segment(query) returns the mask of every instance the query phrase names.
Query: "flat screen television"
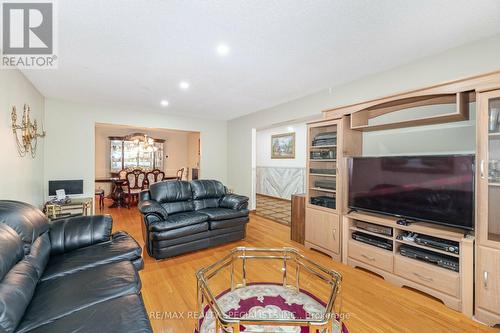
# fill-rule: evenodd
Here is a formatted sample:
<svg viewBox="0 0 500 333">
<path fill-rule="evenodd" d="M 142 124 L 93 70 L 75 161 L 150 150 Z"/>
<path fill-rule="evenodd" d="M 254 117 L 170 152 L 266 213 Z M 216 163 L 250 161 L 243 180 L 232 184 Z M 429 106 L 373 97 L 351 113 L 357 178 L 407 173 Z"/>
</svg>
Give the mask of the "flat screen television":
<svg viewBox="0 0 500 333">
<path fill-rule="evenodd" d="M 407 156 L 385 157 L 357 157 L 349 160 L 349 192 L 348 205 L 350 209 L 372 212 L 394 216 L 409 220 L 418 220 L 470 230 L 474 230 L 474 155 L 447 155 L 445 156 Z"/>
<path fill-rule="evenodd" d="M 83 180 L 50 180 L 48 185 L 49 192 L 49 196 L 55 196 L 56 194 L 56 190 L 64 189 L 67 196 L 68 195 L 76 195 L 83 194 Z"/>
</svg>

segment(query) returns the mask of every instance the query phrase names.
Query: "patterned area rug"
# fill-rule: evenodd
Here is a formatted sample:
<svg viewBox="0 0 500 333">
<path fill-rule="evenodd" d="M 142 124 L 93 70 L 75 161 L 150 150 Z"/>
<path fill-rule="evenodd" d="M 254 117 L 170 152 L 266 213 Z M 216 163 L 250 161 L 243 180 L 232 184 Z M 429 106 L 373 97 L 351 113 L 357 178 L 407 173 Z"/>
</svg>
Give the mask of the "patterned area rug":
<svg viewBox="0 0 500 333">
<path fill-rule="evenodd" d="M 257 194 L 256 199 L 256 214 L 263 217 L 270 219 L 283 224 L 290 225 L 291 217 L 291 201 L 283 200 Z"/>
<path fill-rule="evenodd" d="M 235 317 L 244 318 L 275 319 L 294 319 L 313 318 L 324 311 L 325 304 L 312 295 L 304 291 L 297 293 L 280 285 L 270 284 L 254 284 L 246 287 L 238 289 L 232 292 L 228 290 L 217 296 L 218 303 L 222 311 Z M 273 326 L 240 326 L 241 332 L 311 333 L 307 327 Z M 205 317 L 200 320 L 200 332 L 195 331 L 195 333 L 215 333 L 215 319 L 210 309 L 206 306 L 205 311 Z M 338 333 L 349 333 L 344 324 L 341 330 L 336 326 L 329 332 Z"/>
</svg>

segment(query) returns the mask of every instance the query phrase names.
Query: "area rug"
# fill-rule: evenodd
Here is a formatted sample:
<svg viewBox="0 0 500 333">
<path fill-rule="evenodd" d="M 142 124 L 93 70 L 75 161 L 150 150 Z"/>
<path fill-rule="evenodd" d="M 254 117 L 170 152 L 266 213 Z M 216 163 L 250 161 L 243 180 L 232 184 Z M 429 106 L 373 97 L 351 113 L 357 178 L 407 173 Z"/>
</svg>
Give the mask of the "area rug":
<svg viewBox="0 0 500 333">
<path fill-rule="evenodd" d="M 227 290 L 217 296 L 219 306 L 224 313 L 229 314 L 234 317 L 243 318 L 284 319 L 295 319 L 314 318 L 324 311 L 325 304 L 315 296 L 303 290 L 296 292 L 292 290 L 276 284 L 258 283 L 260 284 L 252 284 L 234 291 Z M 241 332 L 255 332 L 298 333 L 311 333 L 307 327 L 274 326 L 242 326 L 240 328 Z M 207 306 L 205 309 L 205 314 L 204 318 L 200 320 L 200 332 L 195 331 L 195 333 L 215 333 L 215 319 L 212 312 Z M 335 327 L 329 332 L 338 333 L 348 333 L 347 327 L 343 324 L 342 329 Z"/>
</svg>

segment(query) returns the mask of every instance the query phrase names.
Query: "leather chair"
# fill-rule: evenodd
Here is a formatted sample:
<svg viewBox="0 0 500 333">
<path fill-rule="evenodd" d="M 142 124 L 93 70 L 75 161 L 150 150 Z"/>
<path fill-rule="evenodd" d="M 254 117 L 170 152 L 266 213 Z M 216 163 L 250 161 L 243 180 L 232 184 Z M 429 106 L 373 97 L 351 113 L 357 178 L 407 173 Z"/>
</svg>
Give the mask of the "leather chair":
<svg viewBox="0 0 500 333">
<path fill-rule="evenodd" d="M 233 241 L 244 239 L 246 234 L 246 225 L 248 221 L 248 198 L 228 193 L 226 188 L 221 182 L 214 180 L 197 180 L 192 182 L 182 181 L 170 181 L 153 184 L 149 189 L 141 192 L 140 201 L 138 206 L 143 216 L 143 234 L 148 254 L 157 259 L 165 258 Z"/>
<path fill-rule="evenodd" d="M 0 332 L 32 333 L 103 332 L 153 332 L 140 293 L 141 284 L 137 271 L 143 267 L 140 247 L 134 239 L 124 232 L 112 233 L 112 220 L 110 216 L 85 216 L 58 220 L 50 223 L 40 210 L 28 204 L 14 201 L 0 201 Z"/>
</svg>

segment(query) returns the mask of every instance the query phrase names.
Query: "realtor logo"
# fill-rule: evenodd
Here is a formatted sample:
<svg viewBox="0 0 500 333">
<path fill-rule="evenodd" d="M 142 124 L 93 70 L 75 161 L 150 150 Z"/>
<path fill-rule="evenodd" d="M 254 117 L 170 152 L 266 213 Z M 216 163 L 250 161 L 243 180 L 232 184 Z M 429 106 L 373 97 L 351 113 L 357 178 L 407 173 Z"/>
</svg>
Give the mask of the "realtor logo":
<svg viewBox="0 0 500 333">
<path fill-rule="evenodd" d="M 39 69 L 56 68 L 56 63 L 57 57 L 54 53 L 55 39 L 55 5 L 54 1 L 50 0 L 41 1 L 33 0 L 29 2 L 10 0 L 6 0 L 2 2 L 2 59 L 1 64 L 3 68 L 20 68 L 24 69 L 35 68 Z"/>
</svg>

